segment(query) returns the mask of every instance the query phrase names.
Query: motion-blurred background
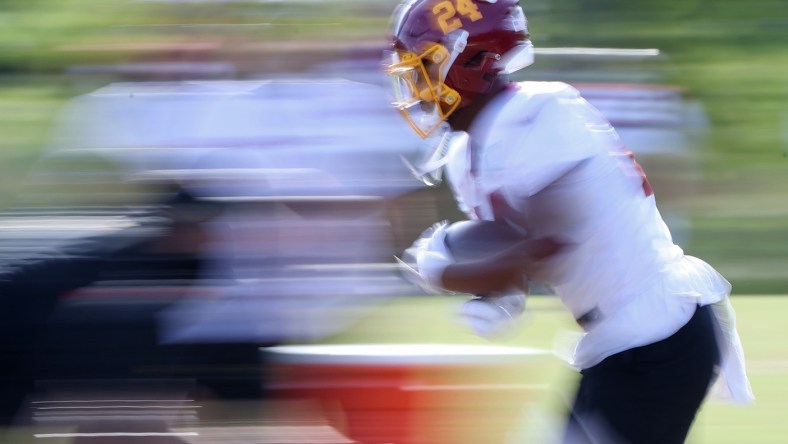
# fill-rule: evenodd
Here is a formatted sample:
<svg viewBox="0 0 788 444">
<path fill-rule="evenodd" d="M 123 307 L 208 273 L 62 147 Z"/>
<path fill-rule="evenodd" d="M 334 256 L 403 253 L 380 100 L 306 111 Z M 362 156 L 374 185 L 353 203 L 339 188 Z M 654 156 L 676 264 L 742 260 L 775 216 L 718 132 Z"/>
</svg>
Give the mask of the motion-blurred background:
<svg viewBox="0 0 788 444">
<path fill-rule="evenodd" d="M 36 402 L 63 402 L 74 395 L 52 395 L 41 381 L 123 378 L 140 376 L 207 381 L 213 399 L 239 399 L 232 393 L 263 382 L 246 378 L 264 364 L 248 358 L 250 346 L 302 343 L 439 342 L 483 344 L 450 321 L 450 298 L 413 298 L 415 292 L 392 268 L 391 258 L 434 220 L 459 217 L 444 187 L 428 191 L 411 178 L 399 158 L 415 155 L 419 143 L 386 107 L 385 84 L 377 66 L 394 0 L 116 0 L 0 0 L 0 235 L 4 272 L 13 264 L 50 255 L 53 244 L 60 253 L 88 238 L 114 260 L 96 276 L 60 280 L 62 287 L 35 290 L 70 298 L 58 307 L 25 307 L 55 319 L 48 326 L 44 365 L 38 355 L 18 370 L 33 392 L 48 394 Z M 784 442 L 788 429 L 779 416 L 788 395 L 788 350 L 782 342 L 788 285 L 788 83 L 788 5 L 775 0 L 709 1 L 531 0 L 523 3 L 536 51 L 536 63 L 518 75 L 518 80 L 559 80 L 572 83 L 614 123 L 646 169 L 666 219 L 684 250 L 715 265 L 732 283 L 758 404 L 747 409 L 711 405 L 700 419 L 692 442 Z M 536 298 L 530 324 L 507 344 L 551 349 L 556 327 L 571 328 L 549 298 Z M 108 342 L 132 336 L 136 352 L 120 360 L 104 345 L 75 347 L 109 326 L 117 327 Z M 268 303 L 262 313 L 245 305 L 206 305 L 206 297 L 252 295 Z M 19 330 L 9 329 L 3 346 L 12 362 L 22 361 Z M 241 422 L 260 413 L 234 408 L 209 417 Z M 172 348 L 149 350 L 151 330 L 168 338 Z M 538 415 L 522 417 L 523 429 L 550 422 Z M 132 305 L 103 307 L 107 295 Z M 117 251 L 143 244 L 118 260 Z M 80 392 L 71 384 L 53 392 Z M 154 328 L 151 315 L 166 309 Z M 535 380 L 552 382 L 553 373 Z M 96 370 L 95 362 L 114 363 Z"/>
<path fill-rule="evenodd" d="M 702 146 L 688 146 L 696 174 L 693 187 L 674 189 L 672 181 L 653 177 L 658 193 L 665 194 L 663 209 L 686 212 L 692 235 L 685 249 L 706 258 L 721 269 L 741 292 L 782 292 L 786 284 L 787 193 L 788 117 L 785 76 L 788 5 L 764 0 L 742 2 L 682 1 L 625 2 L 612 0 L 535 0 L 524 3 L 536 48 L 618 48 L 659 50 L 659 56 L 539 55 L 535 65 L 522 73 L 523 77 L 589 82 L 660 84 L 678 89 L 689 99 L 699 102 L 708 121 L 708 132 Z M 117 81 L 220 79 L 256 79 L 309 71 L 368 80 L 375 65 L 394 1 L 215 1 L 161 0 L 106 2 L 90 0 L 40 1 L 3 0 L 0 4 L 3 25 L 0 36 L 2 134 L 0 156 L 2 202 L 9 206 L 24 190 L 27 173 L 51 139 L 52 120 L 66 101 Z"/>
</svg>

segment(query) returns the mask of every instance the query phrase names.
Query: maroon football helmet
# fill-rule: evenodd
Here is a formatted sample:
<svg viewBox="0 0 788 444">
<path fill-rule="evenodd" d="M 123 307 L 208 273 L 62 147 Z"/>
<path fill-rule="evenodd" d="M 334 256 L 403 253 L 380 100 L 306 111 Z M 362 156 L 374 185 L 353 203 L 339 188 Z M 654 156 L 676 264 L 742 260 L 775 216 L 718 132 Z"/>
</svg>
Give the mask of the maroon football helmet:
<svg viewBox="0 0 788 444">
<path fill-rule="evenodd" d="M 386 72 L 394 79 L 395 106 L 400 110 L 417 133 L 426 138 L 457 109 L 470 103 L 476 95 L 489 92 L 497 77 L 525 67 L 533 63 L 533 49 L 529 39 L 525 16 L 517 0 L 407 0 L 394 12 L 391 31 L 392 49 L 386 62 Z"/>
</svg>

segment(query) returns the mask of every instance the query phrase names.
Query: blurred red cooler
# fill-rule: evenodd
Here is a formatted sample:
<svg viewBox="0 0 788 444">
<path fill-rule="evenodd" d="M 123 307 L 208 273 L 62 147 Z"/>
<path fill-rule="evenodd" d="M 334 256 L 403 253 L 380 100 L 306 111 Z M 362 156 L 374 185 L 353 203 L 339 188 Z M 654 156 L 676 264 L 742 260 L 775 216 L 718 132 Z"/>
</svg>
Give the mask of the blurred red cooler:
<svg viewBox="0 0 788 444">
<path fill-rule="evenodd" d="M 328 417 L 341 419 L 334 426 L 356 442 L 367 444 L 421 444 L 502 443 L 521 426 L 526 408 L 540 397 L 546 386 L 546 373 L 552 358 L 548 352 L 531 348 L 482 345 L 430 344 L 348 344 L 344 345 L 296 345 L 272 347 L 264 350 L 269 394 L 277 399 L 310 399 L 318 401 Z"/>
</svg>

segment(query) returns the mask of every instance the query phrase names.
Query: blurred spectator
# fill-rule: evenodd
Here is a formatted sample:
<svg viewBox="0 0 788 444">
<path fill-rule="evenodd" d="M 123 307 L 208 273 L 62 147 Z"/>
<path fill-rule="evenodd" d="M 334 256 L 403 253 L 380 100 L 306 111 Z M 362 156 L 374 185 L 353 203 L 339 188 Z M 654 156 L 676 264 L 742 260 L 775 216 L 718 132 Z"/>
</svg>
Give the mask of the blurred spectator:
<svg viewBox="0 0 788 444">
<path fill-rule="evenodd" d="M 8 386 L 17 390 L 4 413 L 8 421 L 26 394 L 40 393 L 41 381 L 91 381 L 172 379 L 191 382 L 191 389 L 218 398 L 256 398 L 264 394 L 259 347 L 285 342 L 315 340 L 341 331 L 385 298 L 414 291 L 393 266 L 395 229 L 389 219 L 392 203 L 420 189 L 401 160 L 418 152 L 418 141 L 386 105 L 382 90 L 374 85 L 341 80 L 291 81 L 133 83 L 115 84 L 73 100 L 63 109 L 51 144 L 31 176 L 23 218 L 15 219 L 24 230 L 14 232 L 15 242 L 40 247 L 41 255 L 34 260 L 9 254 L 5 262 L 12 268 L 3 302 L 25 313 L 2 324 L 15 333 L 8 336 Z M 113 228 L 97 236 L 87 228 L 115 220 Z M 45 221 L 52 230 L 44 237 L 36 229 L 36 221 Z M 42 276 L 65 276 L 41 288 Z M 1 217 L 10 221 L 16 213 Z"/>
</svg>

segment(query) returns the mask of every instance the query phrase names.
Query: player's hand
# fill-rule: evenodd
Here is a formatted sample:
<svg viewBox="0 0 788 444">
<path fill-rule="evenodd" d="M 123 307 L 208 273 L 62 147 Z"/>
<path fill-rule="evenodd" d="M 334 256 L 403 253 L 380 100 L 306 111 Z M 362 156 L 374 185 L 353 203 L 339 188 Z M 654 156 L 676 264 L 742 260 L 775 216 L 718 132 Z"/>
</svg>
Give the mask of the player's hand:
<svg viewBox="0 0 788 444">
<path fill-rule="evenodd" d="M 520 323 L 525 309 L 526 294 L 519 292 L 512 292 L 500 295 L 480 297 L 476 297 L 463 303 L 458 314 L 460 322 L 473 331 L 476 335 L 490 340 L 503 337 L 513 332 Z"/>
<path fill-rule="evenodd" d="M 444 220 L 434 224 L 430 227 L 422 232 L 421 234 L 403 254 L 403 261 L 410 263 L 416 263 L 420 253 L 436 250 L 440 252 L 445 252 L 445 246 L 444 242 L 445 232 L 449 225 L 448 221 Z"/>
<path fill-rule="evenodd" d="M 451 254 L 447 251 L 444 240 L 449 222 L 445 220 L 434 224 L 422 233 L 418 239 L 414 241 L 412 245 L 404 251 L 402 257 L 396 259 L 405 278 L 429 293 L 442 293 L 446 291 L 440 284 L 440 276 L 443 269 L 453 261 Z"/>
</svg>

